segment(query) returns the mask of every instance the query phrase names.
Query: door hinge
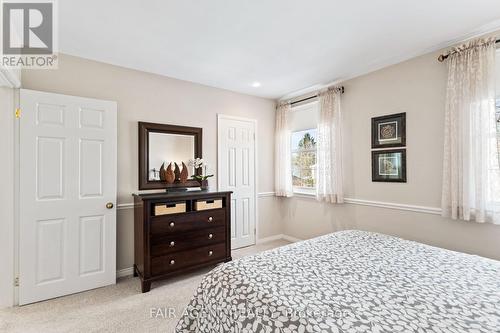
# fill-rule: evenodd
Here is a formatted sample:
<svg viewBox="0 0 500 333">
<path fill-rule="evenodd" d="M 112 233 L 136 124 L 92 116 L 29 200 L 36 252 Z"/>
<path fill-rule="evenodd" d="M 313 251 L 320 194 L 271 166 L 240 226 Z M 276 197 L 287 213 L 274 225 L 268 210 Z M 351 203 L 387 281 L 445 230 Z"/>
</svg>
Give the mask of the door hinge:
<svg viewBox="0 0 500 333">
<path fill-rule="evenodd" d="M 18 107 L 15 111 L 15 116 L 18 120 L 21 116 L 21 109 L 19 108 Z"/>
<path fill-rule="evenodd" d="M 19 287 L 19 277 L 16 277 L 14 280 L 14 285 L 15 287 Z"/>
</svg>

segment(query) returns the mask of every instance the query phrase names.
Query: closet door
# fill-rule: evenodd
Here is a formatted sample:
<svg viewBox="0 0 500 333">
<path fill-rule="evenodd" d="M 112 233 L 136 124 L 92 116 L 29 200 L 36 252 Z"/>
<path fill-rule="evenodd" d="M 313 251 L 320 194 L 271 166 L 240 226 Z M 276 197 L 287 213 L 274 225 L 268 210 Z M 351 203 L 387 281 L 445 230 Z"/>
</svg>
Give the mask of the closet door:
<svg viewBox="0 0 500 333">
<path fill-rule="evenodd" d="M 117 130 L 116 126 L 117 104 L 113 102 L 41 92 L 22 89 L 20 93 L 21 114 L 20 125 L 20 270 L 19 301 L 22 305 L 116 283 L 116 180 L 117 164 L 116 160 Z"/>
<path fill-rule="evenodd" d="M 231 213 L 231 248 L 235 249 L 255 244 L 256 206 L 256 142 L 255 134 L 256 130 L 256 120 L 232 117 L 219 114 L 218 119 L 218 173 L 219 191 L 233 191 Z"/>
</svg>

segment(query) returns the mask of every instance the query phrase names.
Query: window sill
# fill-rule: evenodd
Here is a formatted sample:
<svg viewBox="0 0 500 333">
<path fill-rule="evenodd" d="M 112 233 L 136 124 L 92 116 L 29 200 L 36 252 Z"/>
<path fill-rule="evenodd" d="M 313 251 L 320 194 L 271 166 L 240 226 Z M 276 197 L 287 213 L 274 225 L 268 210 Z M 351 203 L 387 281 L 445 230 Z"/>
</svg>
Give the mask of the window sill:
<svg viewBox="0 0 500 333">
<path fill-rule="evenodd" d="M 295 190 L 293 191 L 293 195 L 294 197 L 305 198 L 309 198 L 311 199 L 316 198 L 316 194 L 315 191 L 307 191 Z"/>
</svg>

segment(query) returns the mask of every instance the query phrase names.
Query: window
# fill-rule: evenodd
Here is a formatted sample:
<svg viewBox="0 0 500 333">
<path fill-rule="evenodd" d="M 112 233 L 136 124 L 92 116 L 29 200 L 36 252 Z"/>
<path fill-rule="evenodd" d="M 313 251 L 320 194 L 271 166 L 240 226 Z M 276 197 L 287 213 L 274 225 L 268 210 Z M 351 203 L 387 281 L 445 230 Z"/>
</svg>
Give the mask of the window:
<svg viewBox="0 0 500 333">
<path fill-rule="evenodd" d="M 294 192 L 304 192 L 308 193 L 314 191 L 315 187 L 316 153 L 316 139 L 317 129 L 310 129 L 308 130 L 304 130 L 293 132 L 291 138 L 291 150 L 292 172 L 292 179 Z"/>
<path fill-rule="evenodd" d="M 316 178 L 316 155 L 317 127 L 319 116 L 318 101 L 314 101 L 300 105 L 296 105 L 292 107 L 289 123 L 291 134 L 291 163 L 293 192 L 301 194 L 315 194 Z"/>
</svg>

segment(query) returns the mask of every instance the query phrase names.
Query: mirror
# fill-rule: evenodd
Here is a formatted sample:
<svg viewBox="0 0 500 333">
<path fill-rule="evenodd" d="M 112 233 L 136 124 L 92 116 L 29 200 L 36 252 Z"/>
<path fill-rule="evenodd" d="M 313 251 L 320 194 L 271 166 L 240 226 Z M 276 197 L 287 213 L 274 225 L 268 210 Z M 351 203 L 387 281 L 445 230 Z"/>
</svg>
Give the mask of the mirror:
<svg viewBox="0 0 500 333">
<path fill-rule="evenodd" d="M 189 167 L 189 160 L 199 157 L 202 158 L 202 129 L 200 128 L 172 125 L 151 123 L 139 122 L 139 190 L 171 188 L 200 187 L 199 182 L 190 179 L 194 172 L 193 167 Z M 182 171 L 182 162 L 186 163 L 188 174 L 188 180 L 185 182 L 180 182 L 178 178 L 172 183 L 165 182 L 165 177 L 161 177 L 160 172 L 163 162 L 166 169 L 171 161 L 177 163 Z M 196 174 L 200 174 L 201 170 L 196 170 Z"/>
<path fill-rule="evenodd" d="M 188 173 L 189 179 L 193 174 L 193 168 L 189 166 L 188 162 L 195 157 L 194 147 L 195 145 L 195 140 L 194 135 L 185 135 L 154 132 L 149 132 L 149 153 L 149 181 L 160 181 L 160 168 L 164 162 L 166 168 L 170 162 L 175 162 L 181 167 L 183 161 L 188 167 Z"/>
</svg>

